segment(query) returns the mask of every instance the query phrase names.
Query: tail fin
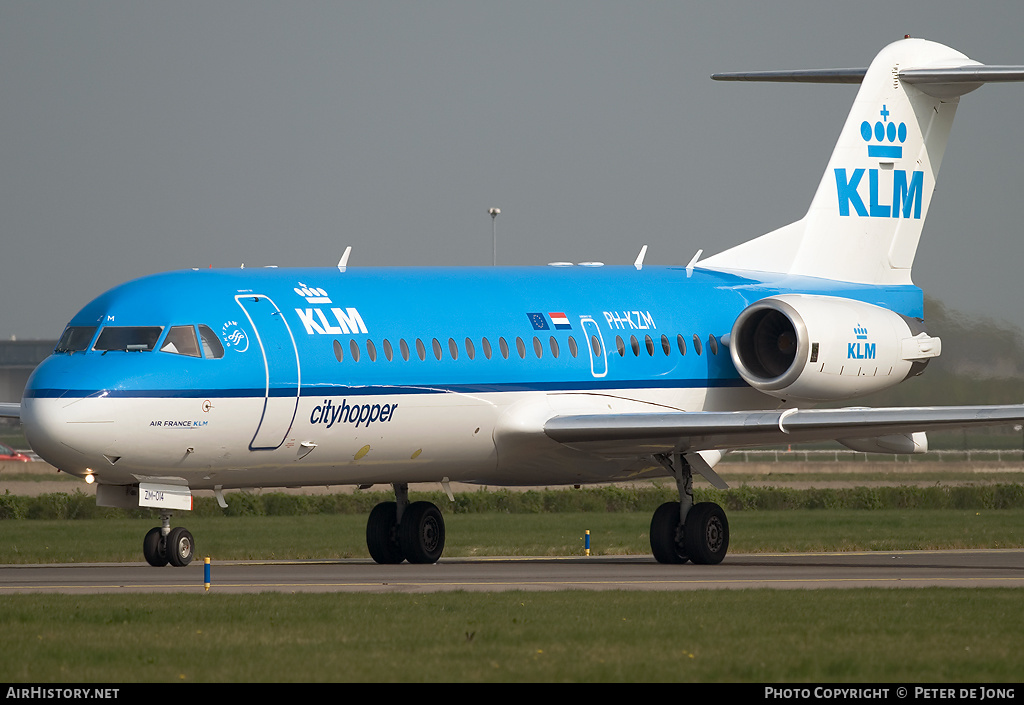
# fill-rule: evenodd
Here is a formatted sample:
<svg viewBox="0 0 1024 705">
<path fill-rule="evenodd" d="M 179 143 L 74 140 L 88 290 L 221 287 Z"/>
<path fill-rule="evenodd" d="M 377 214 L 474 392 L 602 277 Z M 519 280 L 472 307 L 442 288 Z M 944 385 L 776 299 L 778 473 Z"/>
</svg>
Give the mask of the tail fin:
<svg viewBox="0 0 1024 705">
<path fill-rule="evenodd" d="M 715 269 L 769 271 L 872 284 L 911 284 L 911 268 L 960 96 L 990 81 L 1024 81 L 1024 66 L 983 66 L 947 46 L 909 37 L 885 47 L 867 69 L 841 69 L 714 75 L 716 80 L 739 80 L 854 83 L 862 84 L 807 214 L 801 220 L 703 260 L 698 266 Z"/>
</svg>

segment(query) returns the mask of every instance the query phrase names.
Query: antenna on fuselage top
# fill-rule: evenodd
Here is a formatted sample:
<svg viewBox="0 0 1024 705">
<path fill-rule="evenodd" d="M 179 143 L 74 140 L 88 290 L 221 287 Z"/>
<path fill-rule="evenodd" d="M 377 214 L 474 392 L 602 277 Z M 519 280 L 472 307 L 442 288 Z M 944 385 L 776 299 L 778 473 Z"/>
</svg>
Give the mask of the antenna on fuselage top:
<svg viewBox="0 0 1024 705">
<path fill-rule="evenodd" d="M 693 269 L 696 265 L 700 258 L 704 250 L 699 248 L 685 268 L 687 273 L 687 277 L 692 276 Z"/>
<path fill-rule="evenodd" d="M 338 266 L 339 271 L 344 272 L 347 267 L 349 258 L 352 250 L 352 246 L 347 246 L 337 266 Z"/>
<path fill-rule="evenodd" d="M 639 270 L 642 268 L 644 260 L 648 247 L 645 243 L 642 247 L 634 263 L 635 269 Z"/>
</svg>

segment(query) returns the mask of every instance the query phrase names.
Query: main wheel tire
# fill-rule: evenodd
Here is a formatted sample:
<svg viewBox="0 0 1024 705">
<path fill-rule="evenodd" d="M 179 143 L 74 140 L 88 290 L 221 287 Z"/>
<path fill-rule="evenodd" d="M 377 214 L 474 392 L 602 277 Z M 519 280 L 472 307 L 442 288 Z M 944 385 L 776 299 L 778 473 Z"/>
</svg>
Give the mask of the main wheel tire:
<svg viewBox="0 0 1024 705">
<path fill-rule="evenodd" d="M 399 529 L 399 540 L 402 551 L 409 563 L 426 564 L 436 563 L 442 555 L 445 541 L 445 526 L 440 510 L 430 502 L 414 502 L 407 507 L 403 514 Z"/>
<path fill-rule="evenodd" d="M 706 502 L 694 505 L 687 514 L 683 534 L 686 553 L 695 564 L 720 564 L 727 553 L 729 542 L 729 526 L 724 510 L 715 503 Z"/>
<path fill-rule="evenodd" d="M 158 567 L 162 567 L 167 565 L 169 561 L 166 550 L 166 546 L 160 527 L 154 527 L 144 536 L 143 549 L 144 557 L 151 566 Z"/>
<path fill-rule="evenodd" d="M 375 506 L 369 516 L 367 523 L 366 539 L 369 552 L 372 559 L 379 564 L 398 564 L 404 560 L 404 555 L 398 541 L 397 520 L 397 504 L 393 502 L 383 502 Z"/>
<path fill-rule="evenodd" d="M 676 502 L 667 502 L 658 507 L 652 518 L 650 530 L 650 542 L 653 555 L 658 562 L 668 564 L 678 564 L 687 563 L 688 557 L 683 546 L 683 534 L 680 524 L 680 504 Z"/>
<path fill-rule="evenodd" d="M 194 540 L 190 532 L 182 527 L 174 527 L 167 536 L 166 547 L 166 553 L 171 565 L 178 567 L 183 567 L 188 565 L 192 561 L 194 554 Z"/>
</svg>

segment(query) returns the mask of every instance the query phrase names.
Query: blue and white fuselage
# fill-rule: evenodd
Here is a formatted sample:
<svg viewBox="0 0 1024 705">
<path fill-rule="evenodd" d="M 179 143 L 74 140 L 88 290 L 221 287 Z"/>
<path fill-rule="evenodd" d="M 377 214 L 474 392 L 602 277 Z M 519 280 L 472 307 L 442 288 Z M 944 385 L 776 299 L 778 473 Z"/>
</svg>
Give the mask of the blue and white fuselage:
<svg viewBox="0 0 1024 705">
<path fill-rule="evenodd" d="M 875 287 L 779 276 L 770 282 L 682 267 L 570 267 L 454 269 L 364 268 L 196 270 L 158 274 L 118 286 L 85 307 L 68 325 L 78 345 L 60 347 L 34 374 L 21 410 L 35 448 L 65 471 L 110 484 L 136 483 L 138 476 L 175 473 L 195 489 L 450 480 L 502 484 L 549 484 L 606 481 L 664 469 L 648 460 L 588 458 L 547 439 L 510 447 L 494 442 L 532 420 L 558 413 L 727 410 L 774 407 L 781 402 L 753 389 L 739 375 L 723 342 L 740 312 L 756 300 L 794 291 L 859 300 L 920 319 L 923 295 L 915 286 Z M 857 344 L 852 326 L 841 346 Z"/>
</svg>

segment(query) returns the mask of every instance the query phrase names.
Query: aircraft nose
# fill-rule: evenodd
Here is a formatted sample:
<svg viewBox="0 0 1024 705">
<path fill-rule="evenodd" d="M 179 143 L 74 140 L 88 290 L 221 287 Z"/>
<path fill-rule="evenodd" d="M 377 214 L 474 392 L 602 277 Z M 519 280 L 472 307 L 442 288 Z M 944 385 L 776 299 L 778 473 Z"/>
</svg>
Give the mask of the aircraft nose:
<svg viewBox="0 0 1024 705">
<path fill-rule="evenodd" d="M 58 358 L 52 357 L 42 363 L 31 376 L 24 394 L 21 411 L 22 426 L 29 444 L 42 459 L 63 471 L 78 475 L 85 475 L 103 455 L 100 451 L 105 443 L 109 443 L 109 435 L 112 424 L 110 419 L 106 419 L 102 404 L 97 403 L 107 392 L 99 391 L 83 396 L 74 394 L 69 383 L 68 364 Z"/>
<path fill-rule="evenodd" d="M 105 442 L 110 423 L 94 413 L 97 406 L 88 399 L 70 400 L 55 398 L 36 398 L 26 397 L 22 404 L 22 425 L 29 445 L 42 459 L 61 470 L 72 474 L 81 475 L 87 474 L 101 456 L 100 450 Z"/>
</svg>

